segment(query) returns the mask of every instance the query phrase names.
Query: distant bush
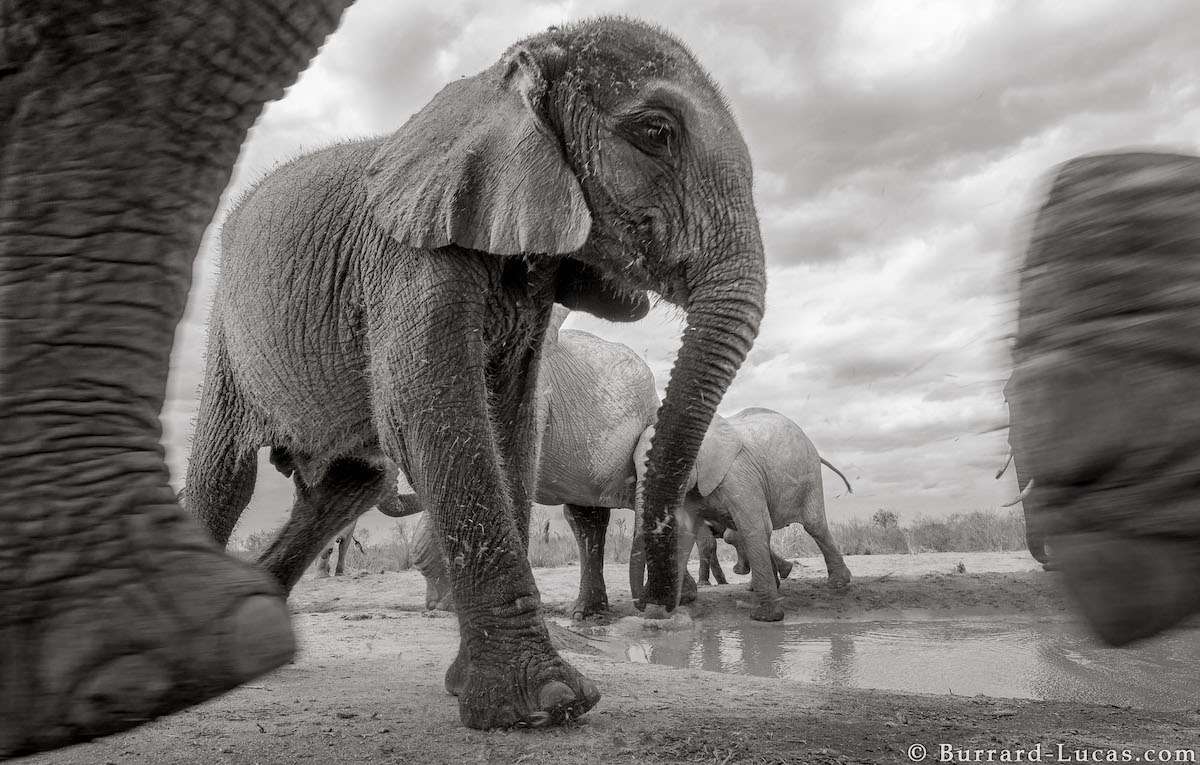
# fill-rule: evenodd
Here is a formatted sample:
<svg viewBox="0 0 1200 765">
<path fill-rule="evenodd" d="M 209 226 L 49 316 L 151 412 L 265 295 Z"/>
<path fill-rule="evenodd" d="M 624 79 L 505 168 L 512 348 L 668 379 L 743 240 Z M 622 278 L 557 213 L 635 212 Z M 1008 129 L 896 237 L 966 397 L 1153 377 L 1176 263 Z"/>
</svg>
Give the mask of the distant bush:
<svg viewBox="0 0 1200 765">
<path fill-rule="evenodd" d="M 898 515 L 893 511 L 882 509 L 878 509 L 872 516 L 871 520 L 873 524 L 881 528 L 893 528 L 898 527 Z"/>
<path fill-rule="evenodd" d="M 831 532 L 844 555 L 899 554 L 926 552 L 970 552 L 1019 550 L 1025 547 L 1025 531 L 1023 513 L 1015 508 L 1001 511 L 976 511 L 954 514 L 944 518 L 936 519 L 920 516 L 909 523 L 901 523 L 897 513 L 886 510 L 876 511 L 869 523 L 858 519 L 829 524 Z M 810 536 L 797 524 L 772 534 L 772 546 L 786 557 L 806 557 L 819 555 L 820 551 Z"/>
<path fill-rule="evenodd" d="M 404 571 L 413 568 L 412 543 L 412 529 L 416 526 L 407 522 L 411 519 L 397 519 L 393 521 L 390 533 L 386 538 L 377 543 L 373 542 L 368 529 L 362 528 L 356 529 L 355 535 L 363 549 L 359 550 L 357 545 L 352 545 L 346 564 L 346 570 L 364 570 L 376 573 L 386 571 Z M 331 568 L 336 564 L 336 558 L 331 563 Z"/>
</svg>

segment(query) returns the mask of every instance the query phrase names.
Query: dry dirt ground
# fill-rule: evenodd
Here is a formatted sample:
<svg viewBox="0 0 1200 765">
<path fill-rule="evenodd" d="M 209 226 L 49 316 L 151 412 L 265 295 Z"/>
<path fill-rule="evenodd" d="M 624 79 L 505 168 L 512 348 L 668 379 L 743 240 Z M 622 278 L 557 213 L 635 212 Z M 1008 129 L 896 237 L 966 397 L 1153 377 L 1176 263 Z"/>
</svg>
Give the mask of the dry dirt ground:
<svg viewBox="0 0 1200 765">
<path fill-rule="evenodd" d="M 422 613 L 424 585 L 416 571 L 302 580 L 292 601 L 302 651 L 294 664 L 208 704 L 147 725 L 136 731 L 28 760 L 39 763 L 291 763 L 362 762 L 428 763 L 493 762 L 535 763 L 656 762 L 753 763 L 911 762 L 907 749 L 916 743 L 928 748 L 928 762 L 938 761 L 938 745 L 950 744 L 959 749 L 1001 750 L 1044 746 L 1048 763 L 1056 745 L 1106 752 L 1108 748 L 1195 748 L 1200 740 L 1200 697 L 1191 711 L 1159 712 L 1071 703 L 832 689 L 794 682 L 628 663 L 596 650 L 592 640 L 555 626 L 553 631 L 566 656 L 597 683 L 604 695 L 599 705 L 577 723 L 563 728 L 482 733 L 461 728 L 455 699 L 443 691 L 442 678 L 457 645 L 456 621 L 452 615 Z M 1014 612 L 1062 619 L 1067 607 L 1054 578 L 1021 553 L 849 557 L 856 579 L 847 591 L 826 587 L 820 560 L 805 560 L 785 586 L 787 612 L 817 618 L 849 618 L 872 612 L 919 611 L 992 614 Z M 744 617 L 747 594 L 742 584 L 704 589 L 693 613 L 697 619 Z M 574 599 L 577 568 L 536 570 L 547 612 L 561 614 Z M 615 616 L 633 616 L 622 565 L 606 570 Z"/>
</svg>

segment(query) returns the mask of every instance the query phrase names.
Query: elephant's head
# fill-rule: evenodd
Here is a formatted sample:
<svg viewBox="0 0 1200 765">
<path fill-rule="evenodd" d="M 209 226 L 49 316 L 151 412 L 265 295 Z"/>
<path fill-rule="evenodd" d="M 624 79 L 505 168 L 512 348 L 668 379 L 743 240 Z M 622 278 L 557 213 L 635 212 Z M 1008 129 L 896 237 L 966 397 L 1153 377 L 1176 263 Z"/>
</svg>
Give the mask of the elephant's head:
<svg viewBox="0 0 1200 765">
<path fill-rule="evenodd" d="M 659 415 L 644 492 L 649 578 L 645 599 L 670 611 L 677 601 L 679 580 L 673 564 L 677 510 L 688 474 L 717 405 L 752 345 L 763 310 L 765 283 L 763 250 L 752 194 L 752 171 L 748 149 L 719 90 L 683 45 L 658 28 L 630 20 L 606 18 L 548 30 L 514 45 L 489 70 L 451 83 L 382 146 L 366 173 L 367 199 L 378 222 L 399 242 L 426 249 L 453 245 L 503 255 L 522 255 L 529 269 L 557 268 L 556 302 L 617 321 L 640 318 L 648 308 L 645 290 L 653 290 L 687 311 L 687 327 Z"/>
<path fill-rule="evenodd" d="M 1035 481 L 1038 508 L 1056 563 L 1090 623 L 1110 643 L 1121 644 L 1159 632 L 1200 609 L 1200 351 L 1196 342 L 1200 327 L 1200 158 L 1165 154 L 1115 154 L 1074 159 L 1060 169 L 1037 216 L 1020 283 L 1019 321 L 1014 354 L 1015 369 L 1007 388 L 1014 462 Z"/>
<path fill-rule="evenodd" d="M 743 448 L 743 441 L 737 431 L 721 415 L 714 415 L 706 431 L 692 469 L 684 486 L 685 491 L 695 490 L 702 498 L 710 495 L 722 482 L 732 467 L 735 459 Z M 641 477 L 645 470 L 639 466 L 639 487 L 635 494 L 635 522 L 629 564 L 629 572 L 631 593 L 640 606 L 645 604 L 645 574 L 647 565 L 645 547 L 643 512 L 644 503 Z M 638 466 L 645 465 L 654 428 L 652 426 L 643 436 L 635 453 Z M 691 549 L 680 549 L 677 564 L 681 576 Z"/>
</svg>

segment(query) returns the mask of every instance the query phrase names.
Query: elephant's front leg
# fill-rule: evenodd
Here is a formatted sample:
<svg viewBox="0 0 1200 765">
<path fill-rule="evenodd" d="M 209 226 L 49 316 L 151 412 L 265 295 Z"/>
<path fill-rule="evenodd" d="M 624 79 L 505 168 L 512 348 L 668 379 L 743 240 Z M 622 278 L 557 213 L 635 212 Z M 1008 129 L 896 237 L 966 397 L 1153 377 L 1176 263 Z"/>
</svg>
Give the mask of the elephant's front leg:
<svg viewBox="0 0 1200 765">
<path fill-rule="evenodd" d="M 514 498 L 528 504 L 530 492 L 501 468 L 532 469 L 529 462 L 505 463 L 498 446 L 502 441 L 490 417 L 491 402 L 504 399 L 488 390 L 484 348 L 477 328 L 457 326 L 466 317 L 446 311 L 432 325 L 453 333 L 455 341 L 400 348 L 389 359 L 413 359 L 416 350 L 425 357 L 425 364 L 384 367 L 380 389 L 397 392 L 377 403 L 385 452 L 403 465 L 432 517 L 434 531 L 449 563 L 452 594 L 460 617 L 460 653 L 447 675 L 447 689 L 459 696 L 461 720 L 470 727 L 483 729 L 552 722 L 583 714 L 600 699 L 595 686 L 561 658 L 552 645 L 540 612 L 540 600 L 528 561 L 526 545 L 528 510 L 515 510 Z M 531 428 L 525 420 L 504 421 L 504 411 L 495 417 L 507 427 Z"/>
<path fill-rule="evenodd" d="M 740 481 L 732 471 L 730 476 L 712 497 L 730 510 L 737 530 L 727 528 L 723 538 L 738 549 L 739 557 L 744 553 L 750 569 L 751 587 L 757 601 L 750 618 L 760 621 L 781 621 L 783 616 L 779 583 L 770 545 L 770 527 L 767 503 L 755 480 Z"/>
</svg>

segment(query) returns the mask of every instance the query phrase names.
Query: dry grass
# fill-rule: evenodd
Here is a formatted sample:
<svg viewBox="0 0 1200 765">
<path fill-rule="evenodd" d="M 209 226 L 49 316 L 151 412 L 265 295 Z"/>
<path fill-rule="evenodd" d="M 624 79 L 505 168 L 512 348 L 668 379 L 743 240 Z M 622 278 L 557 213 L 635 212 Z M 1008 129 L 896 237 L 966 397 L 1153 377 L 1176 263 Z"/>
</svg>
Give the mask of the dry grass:
<svg viewBox="0 0 1200 765">
<path fill-rule="evenodd" d="M 830 529 L 844 555 L 858 555 L 935 552 L 991 552 L 1025 549 L 1024 515 L 1016 508 L 997 511 L 970 511 L 938 519 L 919 516 L 907 522 L 891 511 L 878 511 L 871 520 L 854 520 L 830 524 Z M 363 548 L 353 547 L 346 565 L 348 571 L 403 571 L 412 568 L 412 530 L 417 522 L 411 518 L 395 520 L 389 535 L 376 541 L 367 529 L 359 529 L 356 535 Z M 530 537 L 530 562 L 535 567 L 556 567 L 574 564 L 579 560 L 577 545 L 572 533 L 554 527 L 549 521 L 553 513 L 540 510 L 534 514 Z M 789 558 L 818 556 L 820 552 L 812 538 L 797 524 L 774 533 L 771 544 L 778 553 Z M 607 562 L 624 563 L 628 561 L 631 539 L 630 523 L 624 518 L 614 517 L 609 524 L 605 556 Z M 229 551 L 243 559 L 254 560 L 264 551 L 279 529 L 271 529 L 231 540 Z"/>
<path fill-rule="evenodd" d="M 960 513 L 937 519 L 920 516 L 906 523 L 889 511 L 879 511 L 870 521 L 858 520 L 830 524 L 830 530 L 844 555 L 898 554 L 932 552 L 994 552 L 1025 549 L 1025 528 L 1023 515 L 1017 508 L 998 511 L 975 511 Z M 772 543 L 775 550 L 786 557 L 804 557 L 820 555 L 817 545 L 798 524 L 773 534 Z"/>
</svg>

